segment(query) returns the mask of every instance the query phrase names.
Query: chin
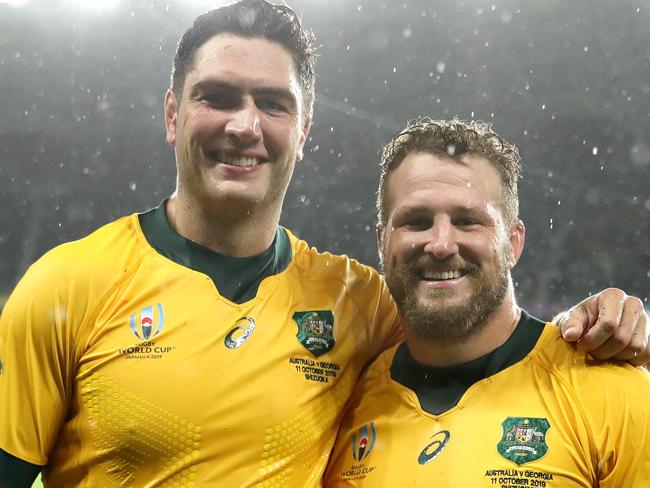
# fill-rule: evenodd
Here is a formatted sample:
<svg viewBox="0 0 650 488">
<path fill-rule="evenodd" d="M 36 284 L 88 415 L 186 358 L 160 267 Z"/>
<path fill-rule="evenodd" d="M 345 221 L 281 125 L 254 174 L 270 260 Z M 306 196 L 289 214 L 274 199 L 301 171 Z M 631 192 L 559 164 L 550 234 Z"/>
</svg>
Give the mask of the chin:
<svg viewBox="0 0 650 488">
<path fill-rule="evenodd" d="M 428 306 L 418 306 L 404 312 L 405 318 L 409 328 L 423 338 L 438 341 L 452 341 L 462 339 L 474 333 L 481 328 L 482 322 L 473 315 L 470 307 L 465 304 L 436 304 L 433 308 L 429 302 Z"/>
</svg>

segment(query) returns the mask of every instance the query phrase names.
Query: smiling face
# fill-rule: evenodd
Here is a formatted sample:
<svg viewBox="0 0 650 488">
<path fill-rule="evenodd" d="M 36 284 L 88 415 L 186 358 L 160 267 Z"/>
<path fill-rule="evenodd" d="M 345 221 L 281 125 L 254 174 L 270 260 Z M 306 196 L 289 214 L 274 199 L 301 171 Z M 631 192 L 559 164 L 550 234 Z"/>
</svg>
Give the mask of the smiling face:
<svg viewBox="0 0 650 488">
<path fill-rule="evenodd" d="M 501 303 L 511 284 L 509 271 L 516 263 L 523 249 L 524 229 L 520 221 L 507 225 L 503 217 L 500 175 L 487 159 L 474 154 L 464 155 L 456 161 L 444 156 L 416 152 L 408 154 L 398 167 L 389 174 L 386 196 L 386 225 L 378 229 L 379 244 L 387 283 L 409 328 L 423 337 L 446 341 L 462 338 L 480 329 L 490 315 Z"/>
<path fill-rule="evenodd" d="M 266 40 L 223 34 L 210 39 L 197 50 L 193 68 L 186 76 L 180 102 L 169 89 L 165 97 L 166 140 L 175 147 L 178 172 L 177 193 L 180 202 L 197 202 L 210 208 L 218 207 L 234 213 L 240 208 L 247 212 L 266 207 L 280 208 L 294 168 L 295 161 L 301 159 L 302 151 L 310 126 L 310 119 L 302 114 L 302 97 L 291 55 L 282 45 Z"/>
</svg>

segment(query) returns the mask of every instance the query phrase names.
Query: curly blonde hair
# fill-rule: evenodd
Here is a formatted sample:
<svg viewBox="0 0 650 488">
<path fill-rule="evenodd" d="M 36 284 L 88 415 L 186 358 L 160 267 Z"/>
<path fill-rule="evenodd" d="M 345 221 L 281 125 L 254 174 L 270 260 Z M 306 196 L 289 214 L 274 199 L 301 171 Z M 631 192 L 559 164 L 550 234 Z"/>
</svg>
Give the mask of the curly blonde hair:
<svg viewBox="0 0 650 488">
<path fill-rule="evenodd" d="M 398 167 L 408 154 L 415 152 L 421 152 L 444 156 L 457 160 L 462 156 L 468 154 L 477 154 L 487 159 L 499 172 L 503 186 L 502 193 L 505 222 L 512 223 L 518 218 L 518 197 L 517 184 L 521 174 L 521 159 L 519 151 L 515 145 L 507 141 L 492 130 L 491 124 L 480 121 L 464 121 L 455 118 L 451 120 L 433 120 L 427 116 L 409 122 L 407 126 L 380 150 L 380 176 L 377 200 L 378 223 L 386 225 L 386 203 L 387 181 L 390 173 Z"/>
</svg>

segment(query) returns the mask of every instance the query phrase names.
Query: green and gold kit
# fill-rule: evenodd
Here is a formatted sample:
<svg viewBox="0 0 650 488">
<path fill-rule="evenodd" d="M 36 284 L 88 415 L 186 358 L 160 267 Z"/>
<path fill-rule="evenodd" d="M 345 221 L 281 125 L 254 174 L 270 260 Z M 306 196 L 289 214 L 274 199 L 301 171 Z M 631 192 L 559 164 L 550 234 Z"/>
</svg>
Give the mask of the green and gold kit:
<svg viewBox="0 0 650 488">
<path fill-rule="evenodd" d="M 29 269 L 6 304 L 0 323 L 0 450 L 29 463 L 44 466 L 45 485 L 57 487 L 151 486 L 300 487 L 319 486 L 344 408 L 364 365 L 399 339 L 396 309 L 381 277 L 373 270 L 345 257 L 319 253 L 281 227 L 272 246 L 265 254 L 251 258 L 225 258 L 182 238 L 169 227 L 163 206 L 153 211 L 117 220 L 83 239 L 54 248 Z"/>
<path fill-rule="evenodd" d="M 362 378 L 346 412 L 327 472 L 325 486 L 485 488 L 517 488 L 524 487 L 569 488 L 577 487 L 640 488 L 650 486 L 650 376 L 647 371 L 627 364 L 595 363 L 563 341 L 557 328 L 533 318 L 524 312 L 518 327 L 506 343 L 490 354 L 466 364 L 447 368 L 431 368 L 415 362 L 404 342 L 382 354 Z"/>
</svg>

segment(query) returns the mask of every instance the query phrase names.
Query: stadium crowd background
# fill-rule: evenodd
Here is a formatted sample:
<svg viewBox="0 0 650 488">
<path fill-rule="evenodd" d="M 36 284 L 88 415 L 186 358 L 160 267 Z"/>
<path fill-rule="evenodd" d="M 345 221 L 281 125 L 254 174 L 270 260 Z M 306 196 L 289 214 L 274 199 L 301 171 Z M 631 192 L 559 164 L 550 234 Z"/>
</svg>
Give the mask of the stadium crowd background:
<svg viewBox="0 0 650 488">
<path fill-rule="evenodd" d="M 347 254 L 376 266 L 374 193 L 377 181 L 377 148 L 414 116 L 475 118 L 488 121 L 519 146 L 524 158 L 524 178 L 521 185 L 521 214 L 527 226 L 528 247 L 514 274 L 520 303 L 531 312 L 544 317 L 606 286 L 618 286 L 648 302 L 650 295 L 650 35 L 650 7 L 641 0 L 574 2 L 534 2 L 469 0 L 453 2 L 366 0 L 290 0 L 320 41 L 315 118 L 304 161 L 298 164 L 285 206 L 283 224 L 320 249 Z M 50 2 L 0 0 L 0 304 L 30 263 L 56 244 L 79 237 L 116 217 L 155 206 L 174 189 L 173 153 L 164 140 L 162 101 L 177 38 L 198 13 L 223 3 L 195 0 L 182 2 L 113 0 L 109 1 L 54 0 Z"/>
</svg>

